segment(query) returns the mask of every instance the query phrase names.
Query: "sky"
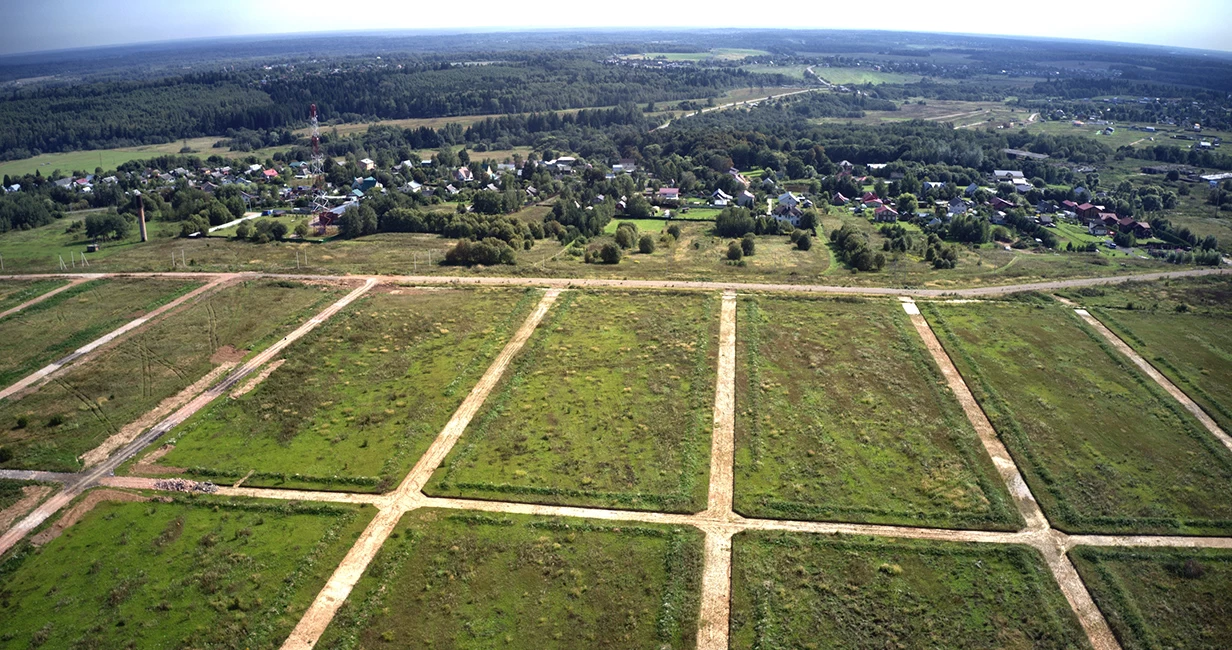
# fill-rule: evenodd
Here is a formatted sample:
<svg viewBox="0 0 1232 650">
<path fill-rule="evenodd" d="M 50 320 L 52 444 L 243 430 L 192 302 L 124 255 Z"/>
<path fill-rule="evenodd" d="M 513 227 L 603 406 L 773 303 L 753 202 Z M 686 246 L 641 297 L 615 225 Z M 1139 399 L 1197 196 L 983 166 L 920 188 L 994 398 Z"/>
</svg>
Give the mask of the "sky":
<svg viewBox="0 0 1232 650">
<path fill-rule="evenodd" d="M 965 0 L 874 0 L 867 2 L 824 0 L 777 0 L 768 6 L 721 0 L 698 1 L 620 0 L 613 2 L 519 2 L 507 0 L 467 0 L 463 3 L 375 0 L 353 3 L 313 0 L 122 0 L 115 2 L 68 0 L 39 0 L 12 3 L 4 12 L 0 54 L 198 38 L 335 31 L 410 29 L 515 29 L 589 27 L 771 27 L 837 29 L 849 28 L 1073 38 L 1232 51 L 1232 0 L 1169 0 L 1161 4 L 1129 0 L 1029 0 L 1002 3 Z"/>
</svg>

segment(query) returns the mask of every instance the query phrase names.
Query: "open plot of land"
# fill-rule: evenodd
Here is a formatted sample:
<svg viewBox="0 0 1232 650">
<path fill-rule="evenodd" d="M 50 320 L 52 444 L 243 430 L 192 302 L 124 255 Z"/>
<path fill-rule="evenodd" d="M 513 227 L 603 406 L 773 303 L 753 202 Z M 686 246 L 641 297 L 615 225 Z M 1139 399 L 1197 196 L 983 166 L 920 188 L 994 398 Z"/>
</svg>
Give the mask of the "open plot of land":
<svg viewBox="0 0 1232 650">
<path fill-rule="evenodd" d="M 1138 549 L 1079 547 L 1070 553 L 1075 565 L 1122 647 L 1126 650 L 1153 648 L 1213 648 L 1225 646 L 1232 635 L 1232 554 L 1227 549 Z"/>
<path fill-rule="evenodd" d="M 742 300 L 737 340 L 736 465 L 735 510 L 747 516 L 927 526 L 1014 529 L 1021 524 L 993 467 L 959 404 L 955 401 L 898 303 L 883 301 L 759 297 Z"/>
<path fill-rule="evenodd" d="M 0 648 L 47 647 L 278 647 L 375 511 L 371 508 L 318 504 L 296 505 L 255 501 L 181 497 L 141 503 L 103 501 L 43 547 L 23 546 L 0 565 Z"/>
<path fill-rule="evenodd" d="M 572 519 L 553 519 L 512 516 L 500 518 L 427 509 L 406 514 L 317 646 L 324 649 L 394 647 L 477 649 L 499 647 L 533 650 L 579 648 L 691 648 L 695 646 L 703 537 L 697 530 L 640 525 L 623 526 Z"/>
<path fill-rule="evenodd" d="M 115 278 L 87 282 L 68 289 L 0 321 L 0 386 L 7 386 L 52 361 L 56 360 L 124 324 L 197 287 L 200 283 L 183 279 Z"/>
<path fill-rule="evenodd" d="M 66 175 L 74 171 L 93 172 L 97 166 L 106 170 L 113 169 L 126 162 L 168 155 L 178 154 L 185 145 L 184 139 L 168 143 L 98 150 L 89 150 L 42 154 L 34 157 L 0 163 L 0 175 L 26 175 L 40 171 L 44 177 L 50 177 L 57 169 Z M 220 155 L 230 158 L 241 158 L 253 156 L 263 159 L 277 152 L 290 150 L 290 146 L 271 147 L 253 151 L 233 151 L 228 148 L 214 148 L 214 144 L 223 138 L 218 135 L 187 139 L 187 145 L 202 159 L 212 155 Z"/>
<path fill-rule="evenodd" d="M 32 280 L 28 281 L 16 280 L 7 280 L 0 284 L 0 312 L 13 308 L 66 284 L 66 280 L 58 279 L 50 279 L 48 280 Z"/>
<path fill-rule="evenodd" d="M 1232 313 L 1232 277 L 1224 275 L 1183 278 L 1151 282 L 1130 281 L 1111 285 L 1059 290 L 1057 294 L 1085 307 L 1172 312 L 1182 309 L 1188 312 L 1212 315 Z"/>
<path fill-rule="evenodd" d="M 869 68 L 852 68 L 814 67 L 815 72 L 829 83 L 839 85 L 854 85 L 896 83 L 914 83 L 920 81 L 921 75 L 879 71 Z"/>
<path fill-rule="evenodd" d="M 733 544 L 731 648 L 897 648 L 902 647 L 1071 649 L 1089 647 L 1084 633 L 1036 550 L 1023 546 L 982 546 L 952 543 L 800 535 L 759 532 L 737 534 Z"/>
<path fill-rule="evenodd" d="M 1232 314 L 1214 315 L 1103 309 L 1095 309 L 1094 315 L 1198 404 L 1225 432 L 1232 431 Z"/>
<path fill-rule="evenodd" d="M 191 304 L 67 371 L 29 395 L 0 404 L 0 442 L 13 456 L 0 467 L 73 471 L 81 468 L 78 457 L 113 436 L 133 437 L 156 422 L 145 422 L 134 431 L 130 423 L 224 364 L 234 364 L 247 355 L 247 350 L 263 346 L 308 317 L 311 309 L 340 294 L 340 288 L 308 286 L 287 281 L 253 280 L 207 294 Z M 19 426 L 23 417 L 27 426 Z"/>
<path fill-rule="evenodd" d="M 428 485 L 427 492 L 435 494 L 550 503 L 689 512 L 705 509 L 718 328 L 717 296 L 667 292 L 568 292 L 563 294 L 506 374 Z"/>
<path fill-rule="evenodd" d="M 924 309 L 929 321 L 1017 463 L 1034 494 L 1054 526 L 1067 532 L 1136 532 L 1140 533 L 1227 534 L 1232 527 L 1232 504 L 1223 496 L 1232 477 L 1232 455 L 1174 401 L 1065 307 L 1007 302 L 954 305 L 930 304 Z"/>
<path fill-rule="evenodd" d="M 60 272 L 59 260 L 63 259 L 69 271 L 104 272 L 108 271 L 107 258 L 130 252 L 136 249 L 147 251 L 160 245 L 169 246 L 181 241 L 173 238 L 179 231 L 179 225 L 171 222 L 154 221 L 147 224 L 151 242 L 142 243 L 135 228 L 124 240 L 104 242 L 98 252 L 85 254 L 89 267 L 82 267 L 80 259 L 91 241 L 81 229 L 69 231 L 70 224 L 81 220 L 71 215 L 46 225 L 28 230 L 11 231 L 0 235 L 0 253 L 8 273 Z M 155 270 L 168 270 L 170 266 L 170 248 L 160 251 L 162 262 Z"/>
<path fill-rule="evenodd" d="M 189 468 L 190 475 L 236 479 L 253 472 L 244 484 L 295 487 L 343 483 L 347 490 L 385 489 L 398 481 L 423 453 L 529 311 L 539 293 L 516 290 L 426 290 L 391 287 L 356 303 L 288 351 L 283 364 L 252 391 L 236 399 L 219 401 L 177 429 L 175 448 L 160 461 L 167 465 Z"/>
</svg>

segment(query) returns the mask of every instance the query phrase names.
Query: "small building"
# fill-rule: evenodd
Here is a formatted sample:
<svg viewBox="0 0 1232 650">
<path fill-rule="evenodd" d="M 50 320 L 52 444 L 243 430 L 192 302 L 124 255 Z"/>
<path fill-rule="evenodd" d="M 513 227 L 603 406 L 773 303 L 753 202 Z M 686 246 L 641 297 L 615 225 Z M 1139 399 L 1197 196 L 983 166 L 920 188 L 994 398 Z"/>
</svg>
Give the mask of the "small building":
<svg viewBox="0 0 1232 650">
<path fill-rule="evenodd" d="M 469 168 L 464 166 L 465 167 L 460 167 L 453 173 L 454 180 L 461 182 L 468 182 L 473 180 L 473 174 Z"/>
<path fill-rule="evenodd" d="M 376 164 L 372 159 L 364 158 L 366 159 L 361 159 L 358 163 L 360 167 L 363 171 L 371 171 L 376 168 Z"/>
<path fill-rule="evenodd" d="M 756 201 L 755 195 L 747 190 L 745 190 L 736 196 L 736 201 L 737 205 L 745 207 L 752 207 Z"/>
<path fill-rule="evenodd" d="M 832 203 L 835 205 L 844 205 L 849 202 L 849 199 L 839 192 L 835 192 L 832 198 Z"/>
<path fill-rule="evenodd" d="M 678 202 L 680 197 L 678 188 L 661 188 L 657 191 L 656 196 L 657 200 L 664 202 Z"/>
<path fill-rule="evenodd" d="M 884 205 L 876 209 L 874 216 L 876 221 L 879 222 L 893 223 L 898 221 L 899 213 L 890 207 Z"/>
</svg>

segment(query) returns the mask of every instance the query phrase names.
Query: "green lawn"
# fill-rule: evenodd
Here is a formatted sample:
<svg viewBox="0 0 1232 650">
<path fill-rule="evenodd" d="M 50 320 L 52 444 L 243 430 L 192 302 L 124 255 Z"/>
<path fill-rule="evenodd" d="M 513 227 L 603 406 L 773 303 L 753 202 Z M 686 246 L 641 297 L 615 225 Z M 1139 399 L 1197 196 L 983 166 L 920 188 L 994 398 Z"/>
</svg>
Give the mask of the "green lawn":
<svg viewBox="0 0 1232 650">
<path fill-rule="evenodd" d="M 693 293 L 571 291 L 564 293 L 518 357 L 426 488 L 431 494 L 552 503 L 691 512 L 705 508 L 718 326 L 718 296 Z"/>
<path fill-rule="evenodd" d="M 304 505 L 180 496 L 169 502 L 102 502 L 60 536 L 43 547 L 21 546 L 0 565 L 0 648 L 122 648 L 276 648 L 288 634 L 375 511 L 369 507 L 311 504 Z"/>
<path fill-rule="evenodd" d="M 762 532 L 743 532 L 734 538 L 732 581 L 731 648 L 847 648 L 851 649 L 914 648 L 981 649 L 992 648 L 1074 649 L 1090 647 L 1081 627 L 1036 550 L 1024 546 L 968 544 Z"/>
<path fill-rule="evenodd" d="M 696 647 L 703 537 L 697 530 L 521 516 L 498 517 L 427 509 L 406 514 L 317 645 L 324 650 L 395 647 L 471 649 L 504 648 L 534 650 L 589 648 L 618 649 L 683 649 Z"/>
<path fill-rule="evenodd" d="M 189 468 L 192 475 L 233 480 L 253 471 L 247 485 L 339 487 L 350 490 L 385 490 L 398 482 L 431 443 L 538 299 L 540 292 L 513 290 L 426 290 L 392 287 L 387 291 L 364 297 L 287 351 L 284 363 L 255 389 L 238 399 L 219 400 L 175 431 L 176 445 L 161 463 Z"/>
<path fill-rule="evenodd" d="M 862 85 L 868 83 L 876 84 L 891 83 L 914 83 L 922 79 L 920 75 L 876 71 L 870 68 L 849 68 L 815 67 L 814 70 L 820 77 L 833 84 L 842 85 Z"/>
<path fill-rule="evenodd" d="M 168 143 L 97 150 L 89 150 L 43 154 L 29 158 L 0 162 L 0 175 L 17 175 L 32 174 L 38 171 L 45 177 L 50 177 L 57 169 L 66 175 L 76 170 L 91 173 L 100 166 L 105 170 L 112 170 L 129 161 L 149 159 L 160 156 L 178 154 L 184 145 L 183 139 Z M 219 135 L 188 139 L 188 146 L 196 151 L 193 155 L 204 159 L 212 155 L 217 154 L 233 159 L 254 156 L 262 160 L 276 153 L 290 150 L 289 146 L 270 147 L 250 152 L 232 151 L 226 148 L 214 148 L 213 143 L 225 138 Z"/>
<path fill-rule="evenodd" d="M 1192 649 L 1225 647 L 1232 633 L 1232 552 L 1225 549 L 1142 549 L 1077 547 L 1070 555 L 1084 582 L 1124 650 L 1143 650 L 1150 648 Z"/>
<path fill-rule="evenodd" d="M 1182 408 L 1066 308 L 1055 304 L 1006 302 L 956 305 L 928 304 L 925 308 L 929 321 L 1015 459 L 1032 491 L 1055 527 L 1070 532 L 1107 532 L 1225 534 L 1232 528 L 1232 504 L 1223 496 L 1232 477 L 1232 455 Z"/>
<path fill-rule="evenodd" d="M 619 226 L 624 223 L 631 223 L 636 226 L 639 234 L 649 234 L 655 237 L 657 243 L 659 234 L 664 231 L 667 226 L 668 222 L 661 219 L 612 219 L 604 229 L 605 234 L 614 234 Z"/>
<path fill-rule="evenodd" d="M 1217 315 L 1205 315 L 1193 313 L 1151 312 L 1133 310 L 1095 309 L 1094 315 L 1190 397 L 1225 431 L 1232 431 L 1232 313 Z"/>
<path fill-rule="evenodd" d="M 67 281 L 60 279 L 48 279 L 46 280 L 8 280 L 0 281 L 0 312 L 10 309 L 64 285 Z"/>
<path fill-rule="evenodd" d="M 0 257 L 4 258 L 6 273 L 49 273 L 62 271 L 59 265 L 61 257 L 68 271 L 101 272 L 118 270 L 110 258 L 129 255 L 135 251 L 148 252 L 156 248 L 160 249 L 158 265 L 147 270 L 170 270 L 170 255 L 173 247 L 178 252 L 185 241 L 174 238 L 179 232 L 179 224 L 167 222 L 150 222 L 147 228 L 151 241 L 142 243 L 135 227 L 124 240 L 102 242 L 100 251 L 92 253 L 85 253 L 87 245 L 92 242 L 85 234 L 83 229 L 69 230 L 71 223 L 83 219 L 71 214 L 47 225 L 32 229 L 10 231 L 0 236 Z M 84 268 L 79 259 L 84 253 L 89 266 Z M 128 265 L 124 270 L 138 270 Z"/>
<path fill-rule="evenodd" d="M 0 466 L 10 468 L 76 471 L 81 468 L 80 455 L 93 448 L 160 403 L 197 381 L 221 363 L 214 355 L 241 356 L 248 350 L 262 348 L 303 322 L 318 308 L 342 295 L 342 288 L 307 286 L 286 281 L 254 280 L 213 292 L 97 354 L 93 359 L 62 372 L 56 379 L 18 401 L 7 400 L 0 405 L 0 444 L 14 453 L 12 458 Z M 19 417 L 28 421 L 23 428 Z"/>
<path fill-rule="evenodd" d="M 735 509 L 746 516 L 931 526 L 1013 529 L 1021 524 L 1002 483 L 959 404 L 945 388 L 945 382 L 898 302 L 882 301 L 758 297 L 741 300 L 737 333 Z"/>
<path fill-rule="evenodd" d="M 7 386 L 30 373 L 199 286 L 199 282 L 180 279 L 115 278 L 91 281 L 75 286 L 0 321 L 0 385 Z"/>
</svg>

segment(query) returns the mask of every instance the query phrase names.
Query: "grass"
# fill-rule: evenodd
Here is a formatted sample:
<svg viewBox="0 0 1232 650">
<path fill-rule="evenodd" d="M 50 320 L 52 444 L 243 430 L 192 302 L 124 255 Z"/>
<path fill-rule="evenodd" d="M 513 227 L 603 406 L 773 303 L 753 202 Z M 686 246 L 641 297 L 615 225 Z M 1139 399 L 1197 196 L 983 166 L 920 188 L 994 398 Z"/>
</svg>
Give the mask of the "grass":
<svg viewBox="0 0 1232 650">
<path fill-rule="evenodd" d="M 1137 549 L 1078 547 L 1069 555 L 1120 644 L 1126 650 L 1153 648 L 1207 648 L 1222 647 L 1232 635 L 1232 621 L 1227 614 L 1232 608 L 1232 554 L 1227 549 Z"/>
<path fill-rule="evenodd" d="M 1020 545 L 982 545 L 869 538 L 851 538 L 755 531 L 737 534 L 733 544 L 731 649 L 772 648 L 1024 648 L 1049 649 L 1089 648 L 1086 636 L 1036 550 Z"/>
<path fill-rule="evenodd" d="M 47 225 L 32 229 L 10 231 L 0 236 L 0 255 L 5 261 L 6 271 L 10 273 L 32 273 L 61 272 L 59 263 L 62 258 L 68 271 L 104 272 L 117 269 L 108 265 L 109 258 L 139 250 L 144 251 L 159 248 L 163 258 L 159 270 L 169 270 L 171 247 L 179 248 L 176 244 L 183 241 L 173 237 L 179 233 L 179 224 L 157 221 L 147 223 L 151 242 L 142 243 L 135 227 L 124 240 L 103 242 L 99 251 L 85 255 L 87 245 L 92 242 L 81 229 L 70 232 L 67 227 L 75 221 L 82 221 L 71 214 Z M 79 260 L 84 253 L 89 266 L 84 268 Z"/>
<path fill-rule="evenodd" d="M 374 513 L 371 507 L 180 497 L 164 502 L 102 502 L 60 536 L 41 548 L 23 545 L 0 566 L 0 647 L 173 647 L 274 648 L 285 638 Z"/>
<path fill-rule="evenodd" d="M 24 497 L 23 488 L 29 485 L 37 485 L 28 481 L 0 478 L 0 512 L 2 512 L 16 503 Z"/>
<path fill-rule="evenodd" d="M 407 647 L 473 649 L 496 647 L 541 650 L 575 648 L 684 649 L 696 647 L 703 537 L 697 530 L 646 525 L 620 526 L 585 520 L 514 516 L 500 517 L 425 509 L 406 514 L 317 645 L 324 650 Z"/>
<path fill-rule="evenodd" d="M 666 292 L 567 292 L 562 294 L 550 315 L 539 327 L 425 489 L 432 494 L 564 504 L 691 512 L 705 508 L 718 322 L 717 296 Z"/>
<path fill-rule="evenodd" d="M 199 286 L 198 282 L 182 280 L 115 278 L 82 283 L 0 321 L 0 385 L 8 386 L 18 379 L 146 313 Z"/>
<path fill-rule="evenodd" d="M 538 299 L 539 292 L 511 290 L 394 290 L 364 297 L 287 351 L 284 364 L 252 391 L 238 399 L 220 400 L 179 428 L 174 448 L 161 463 L 188 468 L 191 475 L 227 479 L 228 484 L 252 471 L 245 485 L 337 487 L 365 491 L 389 489 L 404 475 L 434 439 Z"/>
<path fill-rule="evenodd" d="M 743 299 L 740 305 L 737 348 L 735 509 L 745 516 L 945 527 L 1013 529 L 1022 524 L 964 412 L 945 387 L 944 380 L 898 303 L 885 301 L 758 297 Z"/>
<path fill-rule="evenodd" d="M 872 69 L 853 68 L 814 67 L 815 71 L 820 77 L 833 84 L 840 85 L 856 85 L 894 83 L 915 83 L 921 79 L 921 75 L 877 71 Z"/>
<path fill-rule="evenodd" d="M 82 467 L 78 458 L 160 403 L 197 381 L 218 365 L 213 356 L 230 346 L 239 351 L 261 348 L 307 318 L 311 311 L 341 294 L 339 287 L 312 287 L 284 281 L 261 280 L 241 283 L 209 294 L 143 330 L 102 351 L 93 359 L 64 371 L 56 379 L 17 401 L 0 403 L 0 443 L 13 452 L 13 458 L 1 466 L 11 468 L 76 471 Z M 28 424 L 22 428 L 20 418 L 25 418 Z"/>
<path fill-rule="evenodd" d="M 1182 304 L 1188 312 L 1206 315 L 1223 315 L 1232 312 L 1232 275 L 1215 275 L 1152 281 L 1128 281 L 1110 285 L 1059 290 L 1054 293 L 1086 307 L 1125 310 L 1146 310 L 1152 312 L 1175 312 Z"/>
<path fill-rule="evenodd" d="M 1232 527 L 1232 506 L 1221 496 L 1232 476 L 1232 455 L 1179 405 L 1142 374 L 1067 308 L 1049 304 L 1004 303 L 925 306 L 929 321 L 1008 448 L 1053 526 L 1068 532 L 1113 533 L 1226 534 Z"/>
<path fill-rule="evenodd" d="M 56 169 L 66 175 L 74 171 L 93 173 L 97 166 L 106 170 L 113 170 L 123 163 L 166 155 L 178 155 L 186 141 L 178 140 L 169 143 L 97 150 L 88 150 L 43 154 L 34 157 L 0 163 L 0 175 L 18 175 L 33 174 L 37 170 L 45 177 L 49 177 Z M 290 146 L 270 147 L 250 152 L 232 151 L 227 148 L 213 148 L 214 143 L 226 138 L 221 135 L 187 139 L 188 146 L 195 150 L 194 156 L 204 159 L 215 154 L 234 159 L 252 156 L 264 159 L 277 152 L 290 150 Z"/>
<path fill-rule="evenodd" d="M 0 286 L 0 311 L 5 311 L 38 297 L 67 283 L 64 279 L 44 279 L 42 280 L 5 280 Z"/>
<path fill-rule="evenodd" d="M 668 222 L 661 219 L 614 219 L 607 224 L 604 230 L 605 234 L 614 234 L 621 223 L 631 223 L 636 226 L 640 236 L 642 234 L 649 234 L 655 237 L 657 243 L 659 234 L 665 231 Z"/>
</svg>

